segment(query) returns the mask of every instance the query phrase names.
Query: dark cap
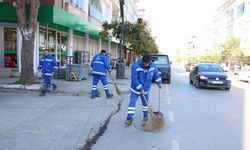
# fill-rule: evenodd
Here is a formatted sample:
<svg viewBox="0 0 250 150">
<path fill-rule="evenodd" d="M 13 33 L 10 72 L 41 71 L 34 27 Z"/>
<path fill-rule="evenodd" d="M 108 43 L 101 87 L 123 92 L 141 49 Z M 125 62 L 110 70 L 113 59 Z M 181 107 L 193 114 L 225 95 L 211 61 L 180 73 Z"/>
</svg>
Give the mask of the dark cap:
<svg viewBox="0 0 250 150">
<path fill-rule="evenodd" d="M 106 53 L 106 50 L 101 50 L 101 53 Z"/>
<path fill-rule="evenodd" d="M 148 63 L 150 62 L 150 56 L 147 54 L 148 55 L 144 55 L 142 59 L 143 62 Z"/>
</svg>

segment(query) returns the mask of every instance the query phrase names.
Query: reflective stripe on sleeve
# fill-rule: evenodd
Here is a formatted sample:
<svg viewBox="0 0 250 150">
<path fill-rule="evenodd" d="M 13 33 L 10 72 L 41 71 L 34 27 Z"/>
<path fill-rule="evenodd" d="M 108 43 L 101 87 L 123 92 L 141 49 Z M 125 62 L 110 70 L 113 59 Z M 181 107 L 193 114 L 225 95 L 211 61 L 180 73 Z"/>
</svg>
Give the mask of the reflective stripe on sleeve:
<svg viewBox="0 0 250 150">
<path fill-rule="evenodd" d="M 151 71 L 152 71 L 156 68 L 154 67 L 153 67 L 148 70 Z"/>
<path fill-rule="evenodd" d="M 143 71 L 143 68 L 137 68 L 136 71 Z"/>
<path fill-rule="evenodd" d="M 139 90 L 142 86 L 141 84 L 137 86 L 137 87 L 135 88 Z"/>
<path fill-rule="evenodd" d="M 161 81 L 161 78 L 159 78 L 154 81 L 158 82 Z"/>
</svg>

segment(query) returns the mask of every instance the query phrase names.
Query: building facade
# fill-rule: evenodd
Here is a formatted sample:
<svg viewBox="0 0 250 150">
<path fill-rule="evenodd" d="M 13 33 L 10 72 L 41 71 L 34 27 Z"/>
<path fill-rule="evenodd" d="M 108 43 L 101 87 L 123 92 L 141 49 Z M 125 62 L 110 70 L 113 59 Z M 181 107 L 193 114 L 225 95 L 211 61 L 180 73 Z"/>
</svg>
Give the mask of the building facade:
<svg viewBox="0 0 250 150">
<path fill-rule="evenodd" d="M 206 33 L 210 35 L 206 37 L 210 40 L 207 40 L 211 43 L 209 48 L 212 49 L 217 49 L 219 44 L 224 43 L 230 36 L 234 36 L 239 38 L 240 39 L 241 47 L 245 51 L 248 56 L 250 56 L 250 36 L 249 38 L 250 32 L 250 0 L 227 0 L 226 2 L 217 9 L 218 13 L 214 18 L 213 22 L 207 27 L 207 31 Z"/>
<path fill-rule="evenodd" d="M 118 45 L 117 41 L 108 40 L 100 38 L 99 34 L 102 29 L 102 23 L 105 21 L 111 22 L 112 19 L 118 17 L 120 11 L 119 0 L 40 0 L 41 3 L 38 14 L 38 20 L 37 32 L 35 38 L 34 61 L 34 73 L 36 73 L 39 60 L 45 49 L 49 49 L 51 54 L 54 55 L 59 64 L 60 68 L 66 65 L 68 55 L 73 57 L 78 53 L 84 53 L 84 62 L 89 63 L 95 55 L 102 49 L 106 49 L 110 54 L 110 59 L 117 59 L 119 56 Z M 13 0 L 0 0 L 0 67 L 5 68 L 17 68 L 20 73 L 21 69 L 21 56 L 22 38 L 17 22 L 16 12 L 12 5 Z"/>
</svg>

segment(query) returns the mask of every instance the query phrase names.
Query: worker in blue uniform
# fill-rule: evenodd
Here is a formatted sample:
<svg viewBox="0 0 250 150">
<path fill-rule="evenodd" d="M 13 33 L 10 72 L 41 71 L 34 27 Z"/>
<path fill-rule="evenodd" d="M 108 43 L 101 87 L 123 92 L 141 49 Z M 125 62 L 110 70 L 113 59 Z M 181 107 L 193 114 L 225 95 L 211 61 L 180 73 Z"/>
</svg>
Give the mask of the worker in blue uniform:
<svg viewBox="0 0 250 150">
<path fill-rule="evenodd" d="M 135 110 L 136 102 L 139 96 L 140 96 L 142 102 L 143 108 L 142 106 L 143 116 L 143 123 L 144 123 L 149 120 L 148 119 L 148 105 L 147 105 L 149 97 L 149 93 L 152 81 L 155 80 L 159 88 L 161 88 L 162 81 L 160 76 L 159 76 L 157 67 L 154 63 L 150 61 L 150 57 L 149 55 L 145 55 L 142 59 L 140 59 L 133 64 L 131 68 L 131 90 L 130 101 L 128 107 L 127 114 L 127 118 L 124 124 L 128 126 L 132 124 L 134 113 L 135 115 Z M 143 99 L 145 95 L 146 99 Z"/>
<path fill-rule="evenodd" d="M 46 48 L 45 52 L 45 55 L 41 58 L 39 63 L 38 70 L 42 70 L 42 74 L 44 79 L 43 87 L 41 89 L 41 94 L 40 92 L 39 96 L 45 96 L 45 93 L 50 90 L 48 89 L 52 86 L 53 88 L 53 92 L 57 87 L 53 82 L 52 84 L 51 79 L 53 74 L 52 73 L 56 71 L 58 69 L 57 64 L 57 63 L 54 57 L 50 55 L 48 50 Z"/>
<path fill-rule="evenodd" d="M 108 57 L 106 55 L 106 50 L 101 50 L 101 52 L 96 55 L 93 59 L 91 63 L 92 73 L 93 78 L 92 87 L 91 98 L 99 97 L 97 85 L 100 79 L 102 83 L 103 84 L 107 99 L 108 98 L 110 98 L 114 95 L 109 92 L 109 88 L 106 73 L 107 71 L 111 72 L 111 69 Z"/>
</svg>

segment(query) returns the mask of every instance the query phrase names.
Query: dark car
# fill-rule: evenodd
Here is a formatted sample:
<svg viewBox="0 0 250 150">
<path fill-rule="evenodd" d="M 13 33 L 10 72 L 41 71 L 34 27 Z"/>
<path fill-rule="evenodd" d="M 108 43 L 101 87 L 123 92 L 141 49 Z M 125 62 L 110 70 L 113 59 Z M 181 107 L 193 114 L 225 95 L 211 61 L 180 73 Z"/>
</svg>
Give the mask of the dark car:
<svg viewBox="0 0 250 150">
<path fill-rule="evenodd" d="M 152 54 L 150 55 L 151 61 L 155 63 L 158 69 L 158 71 L 161 77 L 163 82 L 166 81 L 169 85 L 171 81 L 171 68 L 169 59 L 168 55 L 158 54 Z"/>
<path fill-rule="evenodd" d="M 216 88 L 223 88 L 227 90 L 230 90 L 231 86 L 231 81 L 227 75 L 227 74 L 220 65 L 216 64 L 208 63 L 200 63 L 202 64 L 197 64 L 194 68 L 190 73 L 189 80 L 190 84 L 194 84 L 197 88 L 203 87 Z"/>
</svg>

